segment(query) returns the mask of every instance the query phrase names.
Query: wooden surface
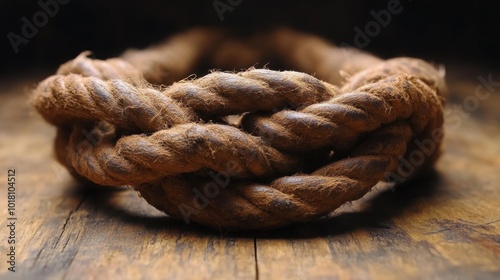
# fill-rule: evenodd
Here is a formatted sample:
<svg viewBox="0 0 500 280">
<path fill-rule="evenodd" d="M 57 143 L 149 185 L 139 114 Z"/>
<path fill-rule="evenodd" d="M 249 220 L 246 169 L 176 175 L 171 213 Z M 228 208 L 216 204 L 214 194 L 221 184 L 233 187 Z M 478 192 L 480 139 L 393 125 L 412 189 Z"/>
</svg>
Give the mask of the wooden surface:
<svg viewBox="0 0 500 280">
<path fill-rule="evenodd" d="M 500 279 L 500 88 L 487 99 L 479 101 L 479 108 L 457 115 L 452 111 L 448 116 L 445 152 L 438 164 L 436 175 L 392 189 L 379 187 L 362 200 L 348 205 L 327 219 L 266 232 L 230 233 L 210 230 L 171 219 L 156 211 L 129 189 L 112 190 L 90 189 L 79 185 L 53 160 L 52 145 L 55 129 L 44 123 L 27 103 L 26 87 L 34 84 L 40 76 L 22 79 L 4 78 L 0 81 L 0 199 L 0 217 L 2 224 L 0 231 L 0 279 L 334 279 Z M 16 169 L 16 273 L 9 272 L 7 260 L 7 171 L 10 167 Z M 488 72 L 473 72 L 451 82 L 450 109 L 464 107 L 464 100 L 473 95 L 479 75 L 488 76 Z M 492 80 L 500 80 L 499 73 Z"/>
</svg>

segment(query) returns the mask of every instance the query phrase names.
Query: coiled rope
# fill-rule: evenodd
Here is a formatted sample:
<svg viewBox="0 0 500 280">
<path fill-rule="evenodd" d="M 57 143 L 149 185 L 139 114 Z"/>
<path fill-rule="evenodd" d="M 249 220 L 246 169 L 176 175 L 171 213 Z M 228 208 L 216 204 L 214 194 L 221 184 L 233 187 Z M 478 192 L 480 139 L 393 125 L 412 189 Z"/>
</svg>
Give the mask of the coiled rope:
<svg viewBox="0 0 500 280">
<path fill-rule="evenodd" d="M 247 39 L 234 38 L 217 29 L 198 28 L 181 33 L 160 44 L 141 51 L 129 50 L 120 57 L 104 60 L 89 59 L 87 52 L 62 65 L 56 74 L 41 82 L 34 91 L 33 104 L 45 120 L 58 127 L 55 145 L 57 159 L 76 177 L 104 186 L 131 185 L 152 205 L 173 217 L 217 228 L 238 229 L 255 229 L 276 227 L 296 222 L 305 222 L 328 214 L 343 204 L 362 197 L 380 181 L 403 181 L 417 175 L 433 164 L 439 155 L 443 121 L 442 109 L 446 89 L 443 72 L 422 60 L 405 57 L 383 60 L 361 51 L 337 47 L 317 37 L 282 28 Z M 275 60 L 285 66 L 302 72 L 250 68 L 239 73 L 213 72 L 198 79 L 184 79 L 203 63 L 226 69 L 247 67 L 258 61 Z M 410 172 L 405 172 L 400 163 L 403 159 L 414 164 Z M 420 143 L 427 143 L 428 150 L 422 152 Z"/>
</svg>

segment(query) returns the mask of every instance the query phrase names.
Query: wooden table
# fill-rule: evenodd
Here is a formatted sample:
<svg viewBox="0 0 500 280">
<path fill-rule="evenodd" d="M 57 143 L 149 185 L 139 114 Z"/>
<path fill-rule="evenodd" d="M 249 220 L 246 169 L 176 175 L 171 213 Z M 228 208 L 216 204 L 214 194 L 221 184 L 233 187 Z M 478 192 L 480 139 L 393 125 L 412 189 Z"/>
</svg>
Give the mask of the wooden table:
<svg viewBox="0 0 500 280">
<path fill-rule="evenodd" d="M 472 108 L 475 89 L 480 83 L 478 76 L 488 77 L 489 72 L 472 72 L 451 81 L 444 154 L 437 165 L 437 173 L 425 179 L 408 183 L 395 189 L 378 188 L 361 200 L 344 207 L 329 218 L 266 232 L 231 233 L 212 230 L 170 219 L 150 206 L 132 190 L 90 189 L 80 185 L 53 159 L 52 142 L 56 130 L 43 121 L 29 105 L 26 89 L 44 76 L 4 77 L 0 83 L 0 166 L 1 178 L 0 278 L 7 279 L 255 279 L 500 279 L 500 93 L 500 86 L 491 87 L 496 93 L 478 102 L 478 108 Z M 16 183 L 15 230 L 16 250 L 15 273 L 8 271 L 9 235 L 7 206 L 8 170 L 16 168 Z M 492 76 L 493 80 L 500 80 L 500 73 Z"/>
</svg>

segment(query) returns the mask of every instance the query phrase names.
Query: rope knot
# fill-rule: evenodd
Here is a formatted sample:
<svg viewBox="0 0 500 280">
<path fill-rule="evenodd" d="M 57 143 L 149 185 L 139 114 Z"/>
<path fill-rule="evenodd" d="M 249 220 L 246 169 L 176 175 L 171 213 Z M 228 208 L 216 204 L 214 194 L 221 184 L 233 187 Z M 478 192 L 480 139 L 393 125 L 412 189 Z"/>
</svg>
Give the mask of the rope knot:
<svg viewBox="0 0 500 280">
<path fill-rule="evenodd" d="M 446 93 L 443 71 L 417 58 L 397 58 L 384 61 L 363 52 L 350 50 L 350 57 L 339 55 L 345 51 L 313 36 L 286 29 L 280 29 L 249 39 L 250 44 L 244 44 L 218 30 L 197 28 L 188 31 L 158 45 L 142 51 L 128 51 L 122 57 L 105 60 L 90 59 L 86 51 L 60 67 L 57 74 L 40 83 L 33 95 L 34 105 L 47 122 L 57 126 L 56 149 L 57 159 L 76 177 L 104 186 L 131 185 L 152 205 L 173 217 L 218 228 L 243 229 L 279 227 L 293 222 L 304 222 L 330 213 L 343 204 L 361 197 L 380 181 L 403 181 L 418 175 L 438 158 L 441 139 L 433 136 L 442 131 L 443 121 L 442 107 Z M 226 68 L 249 67 L 224 56 L 226 51 L 230 57 L 251 53 L 262 59 L 281 58 L 290 67 L 305 72 L 279 71 L 252 68 L 238 73 L 214 72 L 197 79 L 185 79 L 202 59 Z M 402 159 L 414 159 L 417 141 L 434 140 L 434 149 L 425 153 L 413 166 L 414 172 L 402 172 L 398 162 Z M 250 43 L 265 38 L 271 45 Z M 228 53 L 224 41 L 233 46 Z M 315 73 L 316 77 L 303 72 Z"/>
</svg>

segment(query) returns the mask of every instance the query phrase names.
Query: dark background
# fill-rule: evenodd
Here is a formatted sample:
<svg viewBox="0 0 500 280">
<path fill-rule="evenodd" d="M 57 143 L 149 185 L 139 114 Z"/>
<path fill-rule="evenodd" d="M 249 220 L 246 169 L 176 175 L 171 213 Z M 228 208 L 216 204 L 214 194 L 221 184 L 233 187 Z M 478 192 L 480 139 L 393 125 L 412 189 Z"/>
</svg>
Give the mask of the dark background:
<svg viewBox="0 0 500 280">
<path fill-rule="evenodd" d="M 21 35 L 22 17 L 27 17 L 31 22 L 34 13 L 41 10 L 38 1 L 1 1 L 0 22 L 1 45 L 0 60 L 0 73 L 41 69 L 55 70 L 57 65 L 74 57 L 84 50 L 92 50 L 96 58 L 105 58 L 117 55 L 128 47 L 145 47 L 169 35 L 192 26 L 205 25 L 224 27 L 243 34 L 266 30 L 277 25 L 287 25 L 305 31 L 315 33 L 337 43 L 344 42 L 354 46 L 355 26 L 363 29 L 367 23 L 373 20 L 370 10 L 378 11 L 386 8 L 388 1 L 258 1 L 244 0 L 231 11 L 224 13 L 224 21 L 220 20 L 212 1 L 170 1 L 150 0 L 138 1 L 100 0 L 73 0 L 59 8 L 59 12 L 26 44 L 21 44 L 16 55 L 6 35 L 11 32 Z M 372 38 L 365 50 L 383 57 L 390 57 L 403 55 L 421 57 L 438 63 L 463 62 L 496 69 L 500 58 L 500 1 L 414 1 L 402 0 L 403 12 L 393 16 L 388 26 L 382 29 L 379 35 Z"/>
</svg>

